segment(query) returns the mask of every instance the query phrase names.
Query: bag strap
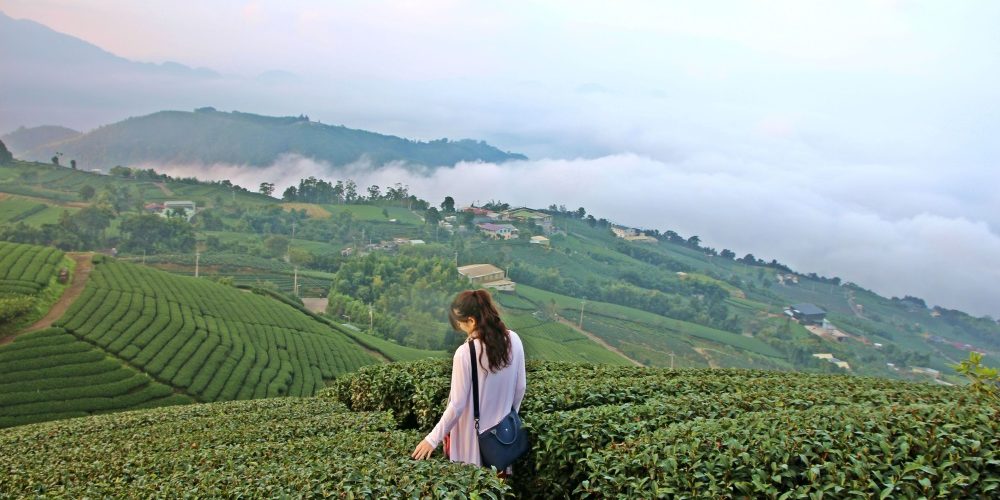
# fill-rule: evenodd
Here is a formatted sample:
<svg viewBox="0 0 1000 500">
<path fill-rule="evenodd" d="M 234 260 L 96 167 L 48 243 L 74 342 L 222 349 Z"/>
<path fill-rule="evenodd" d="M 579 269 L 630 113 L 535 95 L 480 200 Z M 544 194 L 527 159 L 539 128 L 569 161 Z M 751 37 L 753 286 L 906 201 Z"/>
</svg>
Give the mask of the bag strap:
<svg viewBox="0 0 1000 500">
<path fill-rule="evenodd" d="M 478 388 L 478 364 L 476 358 L 476 350 L 472 339 L 470 339 L 468 343 L 471 355 L 470 359 L 472 379 L 473 407 L 474 413 L 474 420 L 476 433 L 477 437 L 479 433 L 479 426 L 480 414 Z"/>
</svg>

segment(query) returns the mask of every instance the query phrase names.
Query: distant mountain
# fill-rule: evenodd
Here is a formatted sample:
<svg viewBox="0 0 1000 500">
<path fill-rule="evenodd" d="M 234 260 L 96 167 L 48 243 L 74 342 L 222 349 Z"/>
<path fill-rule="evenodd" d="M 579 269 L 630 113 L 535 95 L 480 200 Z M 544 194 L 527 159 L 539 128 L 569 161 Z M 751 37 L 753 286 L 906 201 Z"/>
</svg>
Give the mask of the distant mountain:
<svg viewBox="0 0 1000 500">
<path fill-rule="evenodd" d="M 527 158 L 519 154 L 504 152 L 483 142 L 466 139 L 455 141 L 444 139 L 427 142 L 412 141 L 403 138 L 309 121 L 307 117 L 272 117 L 240 112 L 223 112 L 210 108 L 200 108 L 193 112 L 163 111 L 140 117 L 135 117 L 74 137 L 37 146 L 19 156 L 25 160 L 47 161 L 57 151 L 86 165 L 106 170 L 115 165 L 134 165 L 146 163 L 169 164 L 227 164 L 261 166 L 271 165 L 284 155 L 293 154 L 330 163 L 336 166 L 366 160 L 378 165 L 398 161 L 429 166 L 449 166 L 461 161 L 501 162 Z"/>
<path fill-rule="evenodd" d="M 58 123 L 75 127 L 89 127 L 99 123 L 134 114 L 165 107 L 157 102 L 187 102 L 178 98 L 179 89 L 201 89 L 222 78 L 217 72 L 203 68 L 192 68 L 175 62 L 165 62 L 160 64 L 137 62 L 120 57 L 81 39 L 55 31 L 34 21 L 14 19 L 0 12 L 0 84 L 0 130 L 10 130 L 20 126 L 31 126 L 46 123 Z"/>
<path fill-rule="evenodd" d="M 53 144 L 79 136 L 82 133 L 66 127 L 49 125 L 29 128 L 20 127 L 16 130 L 5 135 L 0 138 L 8 147 L 15 157 L 20 158 L 23 153 L 47 144 Z"/>
</svg>

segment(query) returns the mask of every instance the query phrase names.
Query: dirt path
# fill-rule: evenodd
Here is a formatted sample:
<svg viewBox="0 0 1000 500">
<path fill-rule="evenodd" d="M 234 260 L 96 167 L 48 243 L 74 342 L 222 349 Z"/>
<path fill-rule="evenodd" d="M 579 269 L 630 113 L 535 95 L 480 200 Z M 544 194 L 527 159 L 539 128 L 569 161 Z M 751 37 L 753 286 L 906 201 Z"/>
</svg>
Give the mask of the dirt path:
<svg viewBox="0 0 1000 500">
<path fill-rule="evenodd" d="M 708 354 L 707 349 L 699 347 L 692 348 L 701 355 L 708 363 L 711 369 L 716 369 L 720 367 L 718 365 L 712 357 Z"/>
<path fill-rule="evenodd" d="M 563 324 L 586 336 L 591 340 L 597 343 L 608 350 L 613 352 L 621 356 L 637 366 L 644 367 L 645 365 L 627 356 L 623 352 L 609 344 L 599 337 L 587 331 L 580 328 L 575 324 L 561 317 L 557 320 Z"/>
<path fill-rule="evenodd" d="M 71 283 L 64 291 L 62 295 L 45 316 L 30 326 L 18 332 L 0 340 L 0 345 L 10 344 L 16 336 L 46 328 L 63 315 L 82 292 L 86 284 L 89 275 L 93 268 L 92 259 L 93 253 L 78 253 L 68 252 L 67 255 L 76 261 L 76 266 Z"/>
<path fill-rule="evenodd" d="M 174 193 L 167 187 L 165 183 L 161 182 L 155 183 L 155 184 L 157 188 L 158 187 L 165 196 L 172 197 L 174 196 Z"/>
<path fill-rule="evenodd" d="M 303 303 L 306 308 L 314 313 L 321 314 L 325 313 L 328 304 L 329 298 L 302 298 Z"/>
</svg>

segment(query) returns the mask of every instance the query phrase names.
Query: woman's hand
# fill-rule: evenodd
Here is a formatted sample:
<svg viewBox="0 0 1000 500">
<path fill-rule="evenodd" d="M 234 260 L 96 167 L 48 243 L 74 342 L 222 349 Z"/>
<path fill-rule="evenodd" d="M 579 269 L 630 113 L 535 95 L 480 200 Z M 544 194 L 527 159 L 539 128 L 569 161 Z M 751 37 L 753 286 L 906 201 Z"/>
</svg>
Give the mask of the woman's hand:
<svg viewBox="0 0 1000 500">
<path fill-rule="evenodd" d="M 412 459 L 421 460 L 428 458 L 432 453 L 434 449 L 426 440 L 421 440 L 411 455 Z"/>
</svg>

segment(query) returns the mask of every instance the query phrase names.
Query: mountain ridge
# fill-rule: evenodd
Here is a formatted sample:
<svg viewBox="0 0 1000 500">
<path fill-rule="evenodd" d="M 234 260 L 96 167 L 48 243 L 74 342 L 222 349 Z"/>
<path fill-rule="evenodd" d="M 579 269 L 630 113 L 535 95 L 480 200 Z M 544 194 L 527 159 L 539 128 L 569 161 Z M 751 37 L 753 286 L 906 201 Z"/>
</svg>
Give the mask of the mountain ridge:
<svg viewBox="0 0 1000 500">
<path fill-rule="evenodd" d="M 90 168 L 106 170 L 115 165 L 131 165 L 151 163 L 170 164 L 228 164 L 260 167 L 275 164 L 282 156 L 293 154 L 338 166 L 366 160 L 378 165 L 393 162 L 403 162 L 433 167 L 455 164 L 462 161 L 499 162 L 528 159 L 523 155 L 503 151 L 482 141 L 441 139 L 427 142 L 414 141 L 396 136 L 310 121 L 305 115 L 278 117 L 235 111 L 225 112 L 204 106 L 193 111 L 166 110 L 109 124 L 77 136 L 64 135 L 55 141 L 36 145 L 26 151 L 19 149 L 21 158 L 44 162 L 58 151 Z"/>
</svg>

